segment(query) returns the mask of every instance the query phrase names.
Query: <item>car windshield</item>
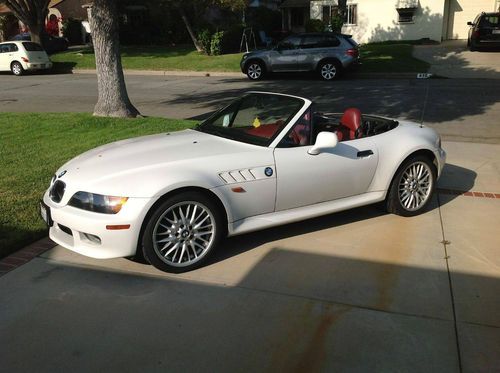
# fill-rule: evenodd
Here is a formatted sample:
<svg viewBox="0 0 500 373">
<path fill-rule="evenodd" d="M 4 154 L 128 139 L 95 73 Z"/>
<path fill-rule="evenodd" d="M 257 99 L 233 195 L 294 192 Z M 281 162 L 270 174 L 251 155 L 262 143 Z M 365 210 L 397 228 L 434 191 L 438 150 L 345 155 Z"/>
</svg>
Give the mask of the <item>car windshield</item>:
<svg viewBox="0 0 500 373">
<path fill-rule="evenodd" d="M 199 131 L 234 140 L 251 144 L 263 146 L 269 146 L 274 139 L 299 110 L 304 105 L 304 101 L 298 98 L 271 94 L 251 93 L 238 99 L 203 122 L 196 129 Z"/>
</svg>

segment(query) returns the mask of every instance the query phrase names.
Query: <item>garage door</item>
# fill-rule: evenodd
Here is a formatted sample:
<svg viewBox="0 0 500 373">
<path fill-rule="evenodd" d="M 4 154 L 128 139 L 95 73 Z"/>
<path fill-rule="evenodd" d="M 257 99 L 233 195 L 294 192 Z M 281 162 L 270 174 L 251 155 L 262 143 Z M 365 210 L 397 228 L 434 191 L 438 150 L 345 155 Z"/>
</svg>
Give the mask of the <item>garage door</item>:
<svg viewBox="0 0 500 373">
<path fill-rule="evenodd" d="M 447 24 L 446 39 L 467 39 L 469 27 L 467 25 L 467 21 L 473 21 L 477 14 L 483 12 L 491 12 L 496 10 L 497 0 L 447 0 L 445 3 L 445 20 L 447 20 Z"/>
</svg>

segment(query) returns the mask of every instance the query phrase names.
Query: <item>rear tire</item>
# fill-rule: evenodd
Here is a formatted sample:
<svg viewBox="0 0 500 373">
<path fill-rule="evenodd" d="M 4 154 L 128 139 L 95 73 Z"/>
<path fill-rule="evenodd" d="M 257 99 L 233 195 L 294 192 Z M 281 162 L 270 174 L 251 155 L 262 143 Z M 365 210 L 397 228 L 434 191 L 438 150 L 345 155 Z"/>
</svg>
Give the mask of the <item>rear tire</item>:
<svg viewBox="0 0 500 373">
<path fill-rule="evenodd" d="M 246 72 L 247 76 L 250 80 L 259 80 L 263 78 L 265 73 L 265 68 L 262 62 L 256 61 L 253 61 L 249 62 L 246 68 Z"/>
<path fill-rule="evenodd" d="M 336 61 L 324 61 L 319 64 L 318 68 L 318 72 L 321 78 L 326 81 L 330 81 L 335 79 L 336 78 L 337 78 L 340 73 L 341 69 L 341 64 Z"/>
<path fill-rule="evenodd" d="M 223 215 L 214 201 L 201 193 L 195 192 L 185 192 L 168 198 L 155 209 L 147 222 L 142 239 L 142 245 L 144 258 L 159 270 L 167 272 L 180 273 L 189 271 L 199 267 L 203 264 L 215 249 L 225 234 L 224 220 Z"/>
<path fill-rule="evenodd" d="M 11 72 L 16 76 L 20 76 L 24 74 L 24 69 L 20 63 L 16 61 L 14 61 L 11 65 Z"/>
<path fill-rule="evenodd" d="M 393 179 L 386 200 L 386 208 L 389 213 L 408 217 L 417 215 L 423 212 L 431 201 L 436 182 L 436 170 L 434 165 L 426 156 L 418 155 L 407 160 L 401 165 Z"/>
</svg>

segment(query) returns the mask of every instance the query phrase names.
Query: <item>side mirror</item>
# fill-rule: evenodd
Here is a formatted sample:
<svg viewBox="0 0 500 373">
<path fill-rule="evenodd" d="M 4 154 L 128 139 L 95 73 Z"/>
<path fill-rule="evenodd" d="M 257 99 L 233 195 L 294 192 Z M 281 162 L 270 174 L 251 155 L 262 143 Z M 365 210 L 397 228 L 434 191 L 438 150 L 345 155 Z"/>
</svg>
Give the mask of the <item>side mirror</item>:
<svg viewBox="0 0 500 373">
<path fill-rule="evenodd" d="M 338 138 L 336 134 L 331 132 L 320 132 L 317 137 L 314 145 L 309 149 L 308 154 L 313 155 L 317 155 L 326 150 L 334 148 L 338 143 Z"/>
<path fill-rule="evenodd" d="M 470 26 L 474 26 L 474 23 L 469 21 L 468 23 L 467 21 L 467 25 Z"/>
</svg>

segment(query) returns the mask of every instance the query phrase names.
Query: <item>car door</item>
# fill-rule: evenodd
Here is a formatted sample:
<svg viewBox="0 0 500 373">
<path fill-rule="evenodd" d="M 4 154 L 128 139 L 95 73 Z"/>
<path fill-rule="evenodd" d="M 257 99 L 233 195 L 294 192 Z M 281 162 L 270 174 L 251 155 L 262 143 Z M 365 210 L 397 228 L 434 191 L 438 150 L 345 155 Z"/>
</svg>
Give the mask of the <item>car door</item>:
<svg viewBox="0 0 500 373">
<path fill-rule="evenodd" d="M 373 140 L 369 138 L 363 138 L 347 141 L 339 142 L 336 147 L 316 155 L 309 155 L 308 151 L 313 145 L 285 148 L 276 148 L 274 153 L 277 177 L 277 188 L 276 211 L 289 209 L 338 199 L 361 194 L 367 191 L 375 173 L 378 161 L 378 151 Z"/>
<path fill-rule="evenodd" d="M 270 58 L 272 70 L 276 72 L 283 71 L 297 71 L 297 51 L 300 44 L 301 37 L 297 36 L 290 36 L 285 39 L 279 43 L 277 47 L 270 51 Z"/>
<path fill-rule="evenodd" d="M 313 69 L 315 57 L 318 52 L 319 44 L 321 37 L 320 35 L 304 35 L 301 41 L 300 47 L 297 51 L 297 64 L 298 70 L 303 71 L 308 71 Z"/>
<path fill-rule="evenodd" d="M 10 59 L 9 55 L 11 54 L 9 44 L 0 44 L 0 70 L 2 71 L 6 71 L 10 69 Z"/>
</svg>

